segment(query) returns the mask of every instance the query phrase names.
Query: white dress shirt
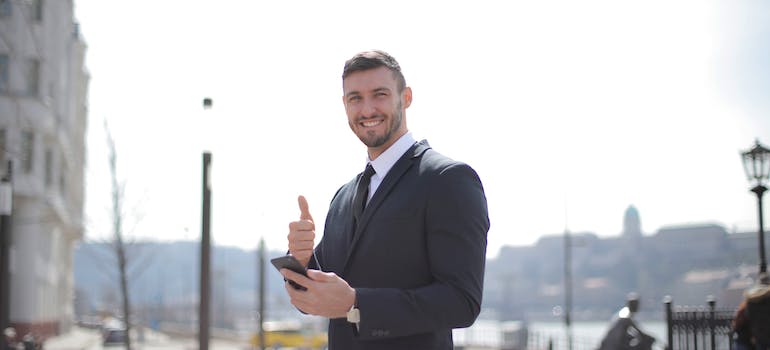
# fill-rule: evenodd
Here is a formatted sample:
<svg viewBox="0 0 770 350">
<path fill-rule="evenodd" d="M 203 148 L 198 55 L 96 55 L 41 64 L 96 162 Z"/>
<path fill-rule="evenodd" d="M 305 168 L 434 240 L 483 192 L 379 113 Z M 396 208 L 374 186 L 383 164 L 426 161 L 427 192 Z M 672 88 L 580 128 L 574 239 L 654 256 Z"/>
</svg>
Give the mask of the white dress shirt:
<svg viewBox="0 0 770 350">
<path fill-rule="evenodd" d="M 367 154 L 366 159 L 368 164 L 370 162 L 376 173 L 372 176 L 369 187 L 367 202 L 370 200 L 378 188 L 382 181 L 389 171 L 408 149 L 412 147 L 416 141 L 411 132 L 407 132 L 392 145 L 374 160 L 370 160 Z"/>
</svg>

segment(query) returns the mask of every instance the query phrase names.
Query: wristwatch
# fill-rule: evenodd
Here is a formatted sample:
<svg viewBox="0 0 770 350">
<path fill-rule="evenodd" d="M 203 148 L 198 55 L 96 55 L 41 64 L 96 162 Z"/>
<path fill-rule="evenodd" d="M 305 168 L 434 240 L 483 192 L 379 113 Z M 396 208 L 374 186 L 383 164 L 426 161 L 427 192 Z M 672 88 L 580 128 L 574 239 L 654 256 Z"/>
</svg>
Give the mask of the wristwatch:
<svg viewBox="0 0 770 350">
<path fill-rule="evenodd" d="M 356 306 L 355 303 L 347 313 L 347 321 L 350 323 L 354 323 L 357 327 L 360 320 L 360 311 Z"/>
</svg>

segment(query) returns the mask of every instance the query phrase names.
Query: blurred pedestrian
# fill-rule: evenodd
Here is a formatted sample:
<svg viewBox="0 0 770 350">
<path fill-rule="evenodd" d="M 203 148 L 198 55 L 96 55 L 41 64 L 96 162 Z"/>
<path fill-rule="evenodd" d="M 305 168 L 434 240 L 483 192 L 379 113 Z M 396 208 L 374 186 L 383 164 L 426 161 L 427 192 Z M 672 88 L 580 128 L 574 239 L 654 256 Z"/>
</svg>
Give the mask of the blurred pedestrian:
<svg viewBox="0 0 770 350">
<path fill-rule="evenodd" d="M 22 338 L 23 348 L 25 350 L 36 350 L 37 347 L 36 344 L 34 336 L 30 333 L 28 333 Z"/>
<path fill-rule="evenodd" d="M 736 311 L 732 324 L 732 330 L 736 336 L 733 340 L 733 350 L 749 350 L 753 349 L 752 335 L 748 317 L 746 311 L 747 301 L 743 300 Z"/>
<path fill-rule="evenodd" d="M 4 334 L 2 346 L 2 350 L 15 350 L 15 341 L 16 333 L 14 328 L 10 327 L 6 328 L 5 328 L 3 332 Z"/>
<path fill-rule="evenodd" d="M 614 318 L 613 324 L 602 341 L 599 350 L 651 350 L 655 340 L 655 338 L 643 332 L 633 319 L 639 308 L 639 296 L 635 293 L 628 293 L 626 305 L 620 310 Z"/>
<path fill-rule="evenodd" d="M 770 350 L 770 285 L 767 280 L 766 276 L 760 280 L 763 282 L 757 286 L 748 290 L 746 293 L 745 308 L 749 326 L 754 342 L 754 349 L 759 350 Z"/>
</svg>

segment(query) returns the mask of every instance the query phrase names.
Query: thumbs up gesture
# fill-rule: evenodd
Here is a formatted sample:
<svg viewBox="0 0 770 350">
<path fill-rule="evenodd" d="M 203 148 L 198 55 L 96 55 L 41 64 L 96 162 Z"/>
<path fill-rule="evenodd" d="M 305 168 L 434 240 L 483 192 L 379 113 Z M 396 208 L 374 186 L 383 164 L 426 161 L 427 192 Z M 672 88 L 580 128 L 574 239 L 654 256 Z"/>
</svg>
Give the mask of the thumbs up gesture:
<svg viewBox="0 0 770 350">
<path fill-rule="evenodd" d="M 306 198 L 300 195 L 298 198 L 298 203 L 300 211 L 300 217 L 298 221 L 294 221 L 289 224 L 288 245 L 289 249 L 289 253 L 305 266 L 307 266 L 313 253 L 315 233 L 315 228 L 313 219 L 309 211 L 309 207 Z"/>
</svg>

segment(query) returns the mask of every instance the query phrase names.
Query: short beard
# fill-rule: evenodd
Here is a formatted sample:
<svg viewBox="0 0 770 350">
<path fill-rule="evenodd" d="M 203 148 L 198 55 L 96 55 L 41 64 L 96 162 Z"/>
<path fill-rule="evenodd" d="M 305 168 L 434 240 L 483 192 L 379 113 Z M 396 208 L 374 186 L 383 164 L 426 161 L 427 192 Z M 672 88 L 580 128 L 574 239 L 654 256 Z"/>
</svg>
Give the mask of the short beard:
<svg viewBox="0 0 770 350">
<path fill-rule="evenodd" d="M 368 139 L 364 136 L 358 137 L 367 147 L 372 148 L 379 147 L 387 143 L 400 128 L 403 121 L 403 117 L 402 104 L 400 100 L 397 106 L 393 115 L 393 122 L 390 127 L 385 134 L 381 136 L 374 139 Z"/>
</svg>

